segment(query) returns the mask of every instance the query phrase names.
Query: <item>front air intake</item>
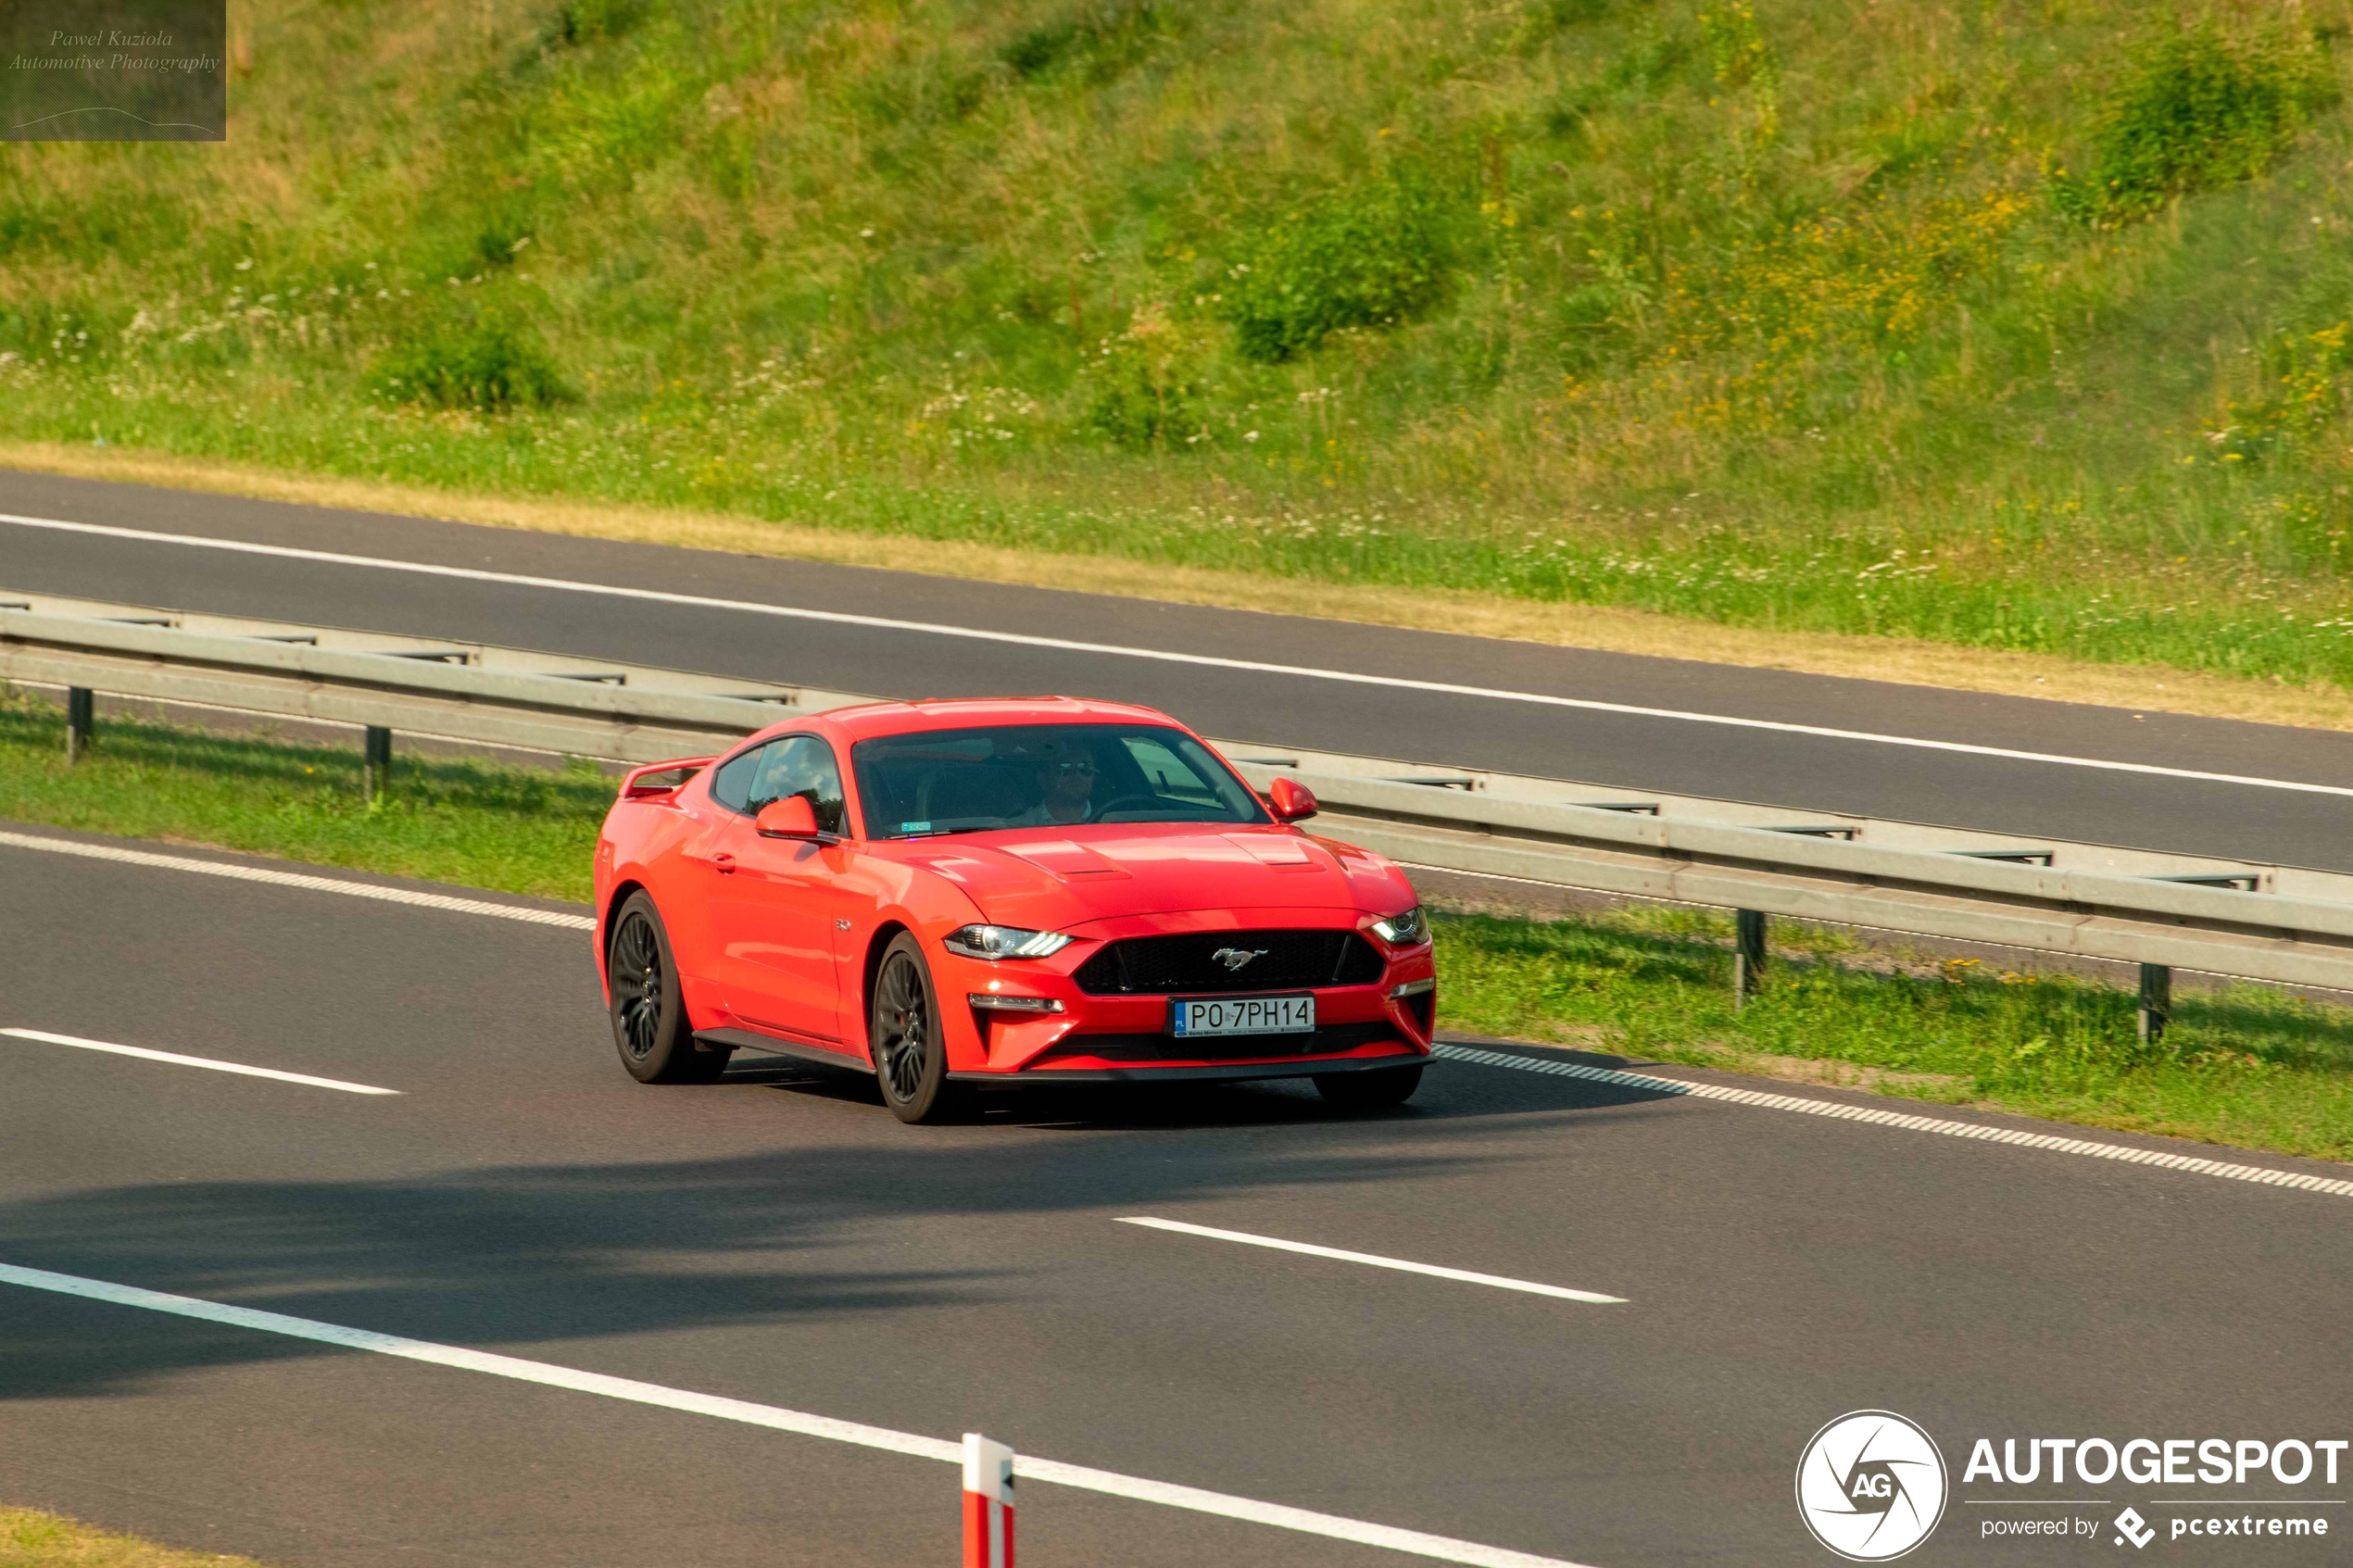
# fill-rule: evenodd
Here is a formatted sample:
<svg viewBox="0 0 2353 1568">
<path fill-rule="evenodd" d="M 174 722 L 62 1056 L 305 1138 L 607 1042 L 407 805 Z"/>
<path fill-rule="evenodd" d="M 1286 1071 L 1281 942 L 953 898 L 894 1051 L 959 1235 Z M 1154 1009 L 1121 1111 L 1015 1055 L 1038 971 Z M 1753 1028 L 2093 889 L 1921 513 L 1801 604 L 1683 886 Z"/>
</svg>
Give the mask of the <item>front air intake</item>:
<svg viewBox="0 0 2353 1568">
<path fill-rule="evenodd" d="M 1385 965 L 1378 952 L 1358 934 L 1342 930 L 1276 930 L 1191 934 L 1126 939 L 1107 944 L 1076 971 L 1074 978 L 1082 990 L 1093 995 L 1213 994 L 1292 990 L 1373 984 L 1381 978 Z"/>
</svg>

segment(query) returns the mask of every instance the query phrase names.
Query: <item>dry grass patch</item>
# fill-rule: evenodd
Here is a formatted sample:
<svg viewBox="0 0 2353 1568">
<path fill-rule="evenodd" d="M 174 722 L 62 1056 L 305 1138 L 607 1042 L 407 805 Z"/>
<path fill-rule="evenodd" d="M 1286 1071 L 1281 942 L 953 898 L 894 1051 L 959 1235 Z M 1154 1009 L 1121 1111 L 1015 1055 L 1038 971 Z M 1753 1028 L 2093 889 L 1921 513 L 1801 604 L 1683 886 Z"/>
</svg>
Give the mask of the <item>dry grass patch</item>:
<svg viewBox="0 0 2353 1568">
<path fill-rule="evenodd" d="M 178 1549 L 94 1527 L 66 1517 L 32 1510 L 0 1506 L 0 1568 L 264 1568 L 251 1559 Z"/>
<path fill-rule="evenodd" d="M 574 500 L 470 495 L 415 486 L 302 474 L 138 450 L 0 442 L 0 465 L 28 470 L 337 508 L 381 511 L 538 532 L 841 564 L 1765 669 L 2302 727 L 2353 731 L 2353 694 L 2333 686 L 2239 680 L 2155 665 L 2112 665 L 1899 638 L 1759 631 L 1625 608 L 1539 601 L 1450 589 L 1364 586 L 827 528 L 700 511 Z"/>
</svg>

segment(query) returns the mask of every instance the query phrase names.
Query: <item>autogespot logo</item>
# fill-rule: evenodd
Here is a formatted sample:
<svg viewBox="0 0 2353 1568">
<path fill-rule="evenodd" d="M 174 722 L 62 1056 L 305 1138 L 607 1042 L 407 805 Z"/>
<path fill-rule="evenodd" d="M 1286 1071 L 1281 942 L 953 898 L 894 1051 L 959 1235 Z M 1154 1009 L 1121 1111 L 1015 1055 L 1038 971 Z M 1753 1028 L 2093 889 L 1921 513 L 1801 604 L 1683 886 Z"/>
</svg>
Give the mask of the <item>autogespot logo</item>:
<svg viewBox="0 0 2353 1568">
<path fill-rule="evenodd" d="M 1939 1449 L 1925 1430 L 1903 1416 L 1881 1411 L 1862 1411 L 1841 1416 L 1818 1431 L 1805 1448 L 1796 1474 L 1796 1497 L 1802 1518 L 1817 1540 L 1831 1551 L 1849 1561 L 1873 1562 L 1902 1557 L 1929 1537 L 1943 1515 L 1948 1497 L 1947 1473 Z"/>
</svg>

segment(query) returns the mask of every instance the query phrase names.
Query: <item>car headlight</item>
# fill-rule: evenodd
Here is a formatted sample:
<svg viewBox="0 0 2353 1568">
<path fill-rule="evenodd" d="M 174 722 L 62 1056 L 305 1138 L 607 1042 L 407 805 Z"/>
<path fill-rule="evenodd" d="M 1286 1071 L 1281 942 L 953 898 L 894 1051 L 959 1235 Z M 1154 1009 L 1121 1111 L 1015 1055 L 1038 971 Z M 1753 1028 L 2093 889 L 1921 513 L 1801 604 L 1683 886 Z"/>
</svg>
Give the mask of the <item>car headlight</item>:
<svg viewBox="0 0 2353 1568">
<path fill-rule="evenodd" d="M 1034 959 L 1052 955 L 1076 939 L 1063 934 L 975 923 L 959 929 L 945 937 L 942 944 L 951 952 L 979 960 Z"/>
<path fill-rule="evenodd" d="M 1371 929 L 1384 940 L 1393 946 L 1404 947 L 1417 945 L 1428 939 L 1429 932 L 1423 909 L 1417 905 L 1402 913 L 1372 922 Z"/>
</svg>

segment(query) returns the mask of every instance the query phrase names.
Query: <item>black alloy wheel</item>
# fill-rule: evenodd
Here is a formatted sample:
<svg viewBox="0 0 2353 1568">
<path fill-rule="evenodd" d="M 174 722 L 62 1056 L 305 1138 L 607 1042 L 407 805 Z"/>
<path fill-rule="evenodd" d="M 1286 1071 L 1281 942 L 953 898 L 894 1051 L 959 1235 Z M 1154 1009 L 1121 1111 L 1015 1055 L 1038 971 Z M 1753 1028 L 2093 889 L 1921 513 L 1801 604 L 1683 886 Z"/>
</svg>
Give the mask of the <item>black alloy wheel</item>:
<svg viewBox="0 0 2353 1568">
<path fill-rule="evenodd" d="M 662 1018 L 661 995 L 668 973 L 652 922 L 641 911 L 632 910 L 623 917 L 614 934 L 609 972 L 619 1047 L 628 1060 L 641 1064 L 655 1052 Z"/>
<path fill-rule="evenodd" d="M 613 920 L 607 953 L 607 981 L 614 1038 L 625 1070 L 639 1082 L 652 1084 L 709 1083 L 720 1077 L 732 1052 L 707 1048 L 694 1039 L 686 1013 L 670 944 L 652 899 L 642 891 L 631 895 Z"/>
<path fill-rule="evenodd" d="M 883 1098 L 895 1116 L 908 1123 L 950 1121 L 963 1110 L 963 1098 L 947 1079 L 946 1052 L 936 993 L 918 941 L 904 932 L 892 941 L 876 971 L 870 1010 L 869 1045 Z"/>
</svg>

